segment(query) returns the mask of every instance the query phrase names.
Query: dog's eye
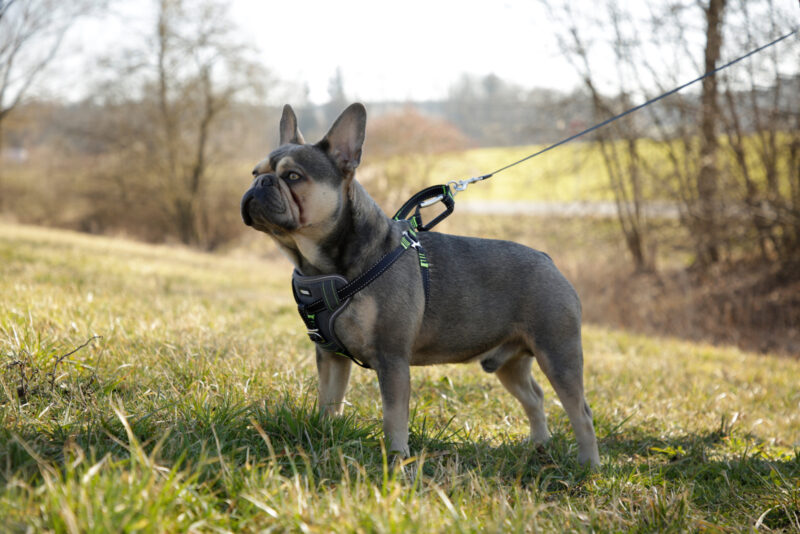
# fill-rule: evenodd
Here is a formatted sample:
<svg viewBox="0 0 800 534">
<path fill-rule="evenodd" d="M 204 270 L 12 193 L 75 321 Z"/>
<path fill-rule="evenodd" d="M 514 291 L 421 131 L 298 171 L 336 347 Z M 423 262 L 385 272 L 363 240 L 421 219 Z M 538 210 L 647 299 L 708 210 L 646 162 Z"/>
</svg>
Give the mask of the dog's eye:
<svg viewBox="0 0 800 534">
<path fill-rule="evenodd" d="M 298 173 L 293 171 L 289 171 L 284 177 L 290 181 L 294 181 L 299 180 L 302 176 Z"/>
</svg>

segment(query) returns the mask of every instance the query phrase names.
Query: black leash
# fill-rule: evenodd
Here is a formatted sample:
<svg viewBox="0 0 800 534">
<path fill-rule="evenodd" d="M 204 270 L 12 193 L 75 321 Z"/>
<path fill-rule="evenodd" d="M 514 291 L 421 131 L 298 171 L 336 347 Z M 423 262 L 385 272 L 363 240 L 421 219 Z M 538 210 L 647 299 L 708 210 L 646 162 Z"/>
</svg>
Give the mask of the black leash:
<svg viewBox="0 0 800 534">
<path fill-rule="evenodd" d="M 393 218 L 397 220 L 406 218 L 411 211 L 416 208 L 415 214 L 409 220 L 414 228 L 423 231 L 429 230 L 450 214 L 454 208 L 454 197 L 457 193 L 466 189 L 470 184 L 490 178 L 501 172 L 531 159 L 593 131 L 603 127 L 629 114 L 639 110 L 686 88 L 782 41 L 797 33 L 799 29 L 794 30 L 733 60 L 671 90 L 564 139 L 545 148 L 487 174 L 430 187 L 416 194 L 404 204 Z M 447 209 L 427 224 L 422 224 L 420 209 L 434 204 L 441 200 Z"/>
</svg>

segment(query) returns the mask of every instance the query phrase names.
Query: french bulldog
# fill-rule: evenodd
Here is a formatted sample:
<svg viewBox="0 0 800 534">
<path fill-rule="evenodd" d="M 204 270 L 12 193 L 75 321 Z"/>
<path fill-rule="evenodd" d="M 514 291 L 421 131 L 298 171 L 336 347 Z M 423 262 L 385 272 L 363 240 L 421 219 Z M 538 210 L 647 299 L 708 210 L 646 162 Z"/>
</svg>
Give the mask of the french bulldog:
<svg viewBox="0 0 800 534">
<path fill-rule="evenodd" d="M 419 232 L 418 243 L 425 251 L 429 273 L 429 289 L 422 280 L 418 254 L 404 254 L 339 309 L 333 328 L 337 338 L 357 360 L 377 372 L 383 408 L 383 429 L 388 450 L 396 457 L 408 457 L 410 366 L 479 361 L 484 371 L 495 374 L 506 389 L 520 402 L 530 422 L 529 441 L 540 445 L 550 438 L 543 405 L 543 391 L 530 372 L 534 359 L 548 378 L 568 415 L 577 440 L 579 462 L 597 467 L 600 462 L 591 411 L 584 395 L 580 299 L 548 255 L 513 242 L 449 235 L 436 232 Z M 296 115 L 290 106 L 285 106 L 280 123 L 280 146 L 254 167 L 252 185 L 241 200 L 242 217 L 246 225 L 269 235 L 295 266 L 297 276 L 354 280 L 399 246 L 409 228 L 408 222 L 387 217 L 355 178 L 365 140 L 366 110 L 362 104 L 353 104 L 342 112 L 323 139 L 315 144 L 307 144 L 298 128 Z M 331 415 L 341 415 L 353 361 L 318 342 L 316 349 L 320 409 Z"/>
</svg>

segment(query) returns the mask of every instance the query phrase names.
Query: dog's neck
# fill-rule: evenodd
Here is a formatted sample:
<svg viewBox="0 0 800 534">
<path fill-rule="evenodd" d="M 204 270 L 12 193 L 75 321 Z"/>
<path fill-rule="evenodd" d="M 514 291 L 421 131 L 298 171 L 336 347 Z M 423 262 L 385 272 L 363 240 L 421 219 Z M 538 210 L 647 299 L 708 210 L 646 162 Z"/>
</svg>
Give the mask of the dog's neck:
<svg viewBox="0 0 800 534">
<path fill-rule="evenodd" d="M 299 271 L 306 276 L 329 274 L 339 274 L 350 280 L 359 275 L 397 245 L 399 238 L 399 231 L 391 231 L 395 226 L 359 183 L 354 179 L 345 192 L 347 196 L 340 205 L 341 210 L 332 228 L 320 239 L 307 238 L 301 235 L 294 237 L 294 251 L 290 251 L 290 257 Z"/>
</svg>

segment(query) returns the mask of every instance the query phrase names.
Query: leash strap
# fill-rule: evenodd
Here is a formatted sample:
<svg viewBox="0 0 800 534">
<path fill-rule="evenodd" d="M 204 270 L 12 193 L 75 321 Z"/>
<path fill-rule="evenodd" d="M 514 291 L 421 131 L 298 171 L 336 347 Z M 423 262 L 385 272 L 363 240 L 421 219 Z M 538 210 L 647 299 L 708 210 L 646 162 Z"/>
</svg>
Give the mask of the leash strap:
<svg viewBox="0 0 800 534">
<path fill-rule="evenodd" d="M 767 43 L 704 74 L 675 88 L 609 118 L 582 131 L 561 140 L 523 158 L 495 170 L 490 173 L 462 180 L 454 180 L 445 185 L 432 186 L 414 195 L 395 215 L 395 219 L 405 218 L 416 205 L 416 213 L 408 220 L 417 225 L 420 231 L 427 231 L 451 213 L 454 202 L 453 197 L 458 192 L 463 191 L 472 183 L 490 178 L 499 173 L 524 162 L 607 125 L 629 114 L 639 110 L 676 93 L 743 60 L 752 56 L 796 34 L 800 30 L 795 29 Z M 423 226 L 419 214 L 419 208 L 434 204 L 440 200 L 448 206 L 447 210 L 428 224 Z"/>
<path fill-rule="evenodd" d="M 680 91 L 689 86 L 694 84 L 727 68 L 788 38 L 798 32 L 796 28 L 788 33 L 779 37 L 774 40 L 720 66 L 706 73 L 673 89 L 622 112 L 580 132 L 573 135 L 525 157 L 517 161 L 500 168 L 480 178 L 481 179 L 489 178 L 498 173 L 528 160 L 602 127 L 606 125 Z"/>
</svg>

